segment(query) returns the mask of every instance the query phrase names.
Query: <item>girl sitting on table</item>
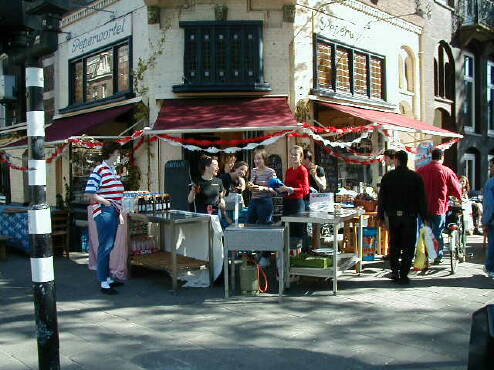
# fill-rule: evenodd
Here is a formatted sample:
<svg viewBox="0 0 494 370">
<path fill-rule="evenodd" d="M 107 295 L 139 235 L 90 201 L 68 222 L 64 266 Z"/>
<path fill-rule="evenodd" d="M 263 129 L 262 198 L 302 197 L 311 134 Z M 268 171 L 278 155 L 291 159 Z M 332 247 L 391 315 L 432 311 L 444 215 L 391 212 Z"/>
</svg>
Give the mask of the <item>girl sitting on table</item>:
<svg viewBox="0 0 494 370">
<path fill-rule="evenodd" d="M 223 197 L 224 189 L 222 180 L 216 177 L 219 168 L 217 158 L 206 155 L 202 155 L 199 160 L 199 168 L 201 176 L 195 184 L 192 184 L 192 187 L 188 195 L 188 200 L 189 204 L 195 203 L 195 211 L 199 213 L 213 214 L 218 215 L 220 210 L 225 215 L 225 205 Z"/>
<path fill-rule="evenodd" d="M 285 177 L 284 185 L 276 189 L 280 193 L 286 193 L 283 200 L 283 215 L 289 215 L 304 212 L 305 210 L 305 205 L 304 198 L 309 192 L 309 176 L 307 168 L 302 165 L 303 153 L 302 147 L 295 145 L 290 149 L 289 156 L 291 166 L 287 169 Z M 297 249 L 300 244 L 306 237 L 306 223 L 293 223 L 290 227 L 290 248 Z"/>
<path fill-rule="evenodd" d="M 244 178 L 247 174 L 249 168 L 247 163 L 243 161 L 237 161 L 234 165 L 229 173 L 225 173 L 220 175 L 219 177 L 222 181 L 225 193 L 225 202 L 228 203 L 228 198 L 230 195 L 230 193 L 236 193 L 241 195 L 246 187 Z M 232 212 L 227 210 L 226 220 L 230 225 L 232 222 Z M 243 200 L 240 196 L 240 209 L 244 207 Z"/>
</svg>

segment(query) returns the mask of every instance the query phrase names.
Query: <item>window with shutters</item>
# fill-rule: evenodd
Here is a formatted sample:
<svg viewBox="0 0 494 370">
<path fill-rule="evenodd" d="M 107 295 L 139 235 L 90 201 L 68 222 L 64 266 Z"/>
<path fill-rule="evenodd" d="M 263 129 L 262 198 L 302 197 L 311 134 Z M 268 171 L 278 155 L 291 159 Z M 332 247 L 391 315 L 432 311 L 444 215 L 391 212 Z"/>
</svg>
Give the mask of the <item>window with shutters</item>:
<svg viewBox="0 0 494 370">
<path fill-rule="evenodd" d="M 262 21 L 230 21 L 218 22 L 212 21 L 210 22 L 180 22 L 180 27 L 184 28 L 184 39 L 183 84 L 173 86 L 173 92 L 258 91 L 271 91 L 271 86 L 264 81 L 263 70 L 262 45 Z"/>
<path fill-rule="evenodd" d="M 348 47 L 325 39 L 320 36 L 316 36 L 316 45 L 315 56 L 316 60 L 315 73 L 315 89 L 322 93 L 338 93 L 372 99 L 385 100 L 385 61 L 384 57 L 362 50 Z"/>
</svg>

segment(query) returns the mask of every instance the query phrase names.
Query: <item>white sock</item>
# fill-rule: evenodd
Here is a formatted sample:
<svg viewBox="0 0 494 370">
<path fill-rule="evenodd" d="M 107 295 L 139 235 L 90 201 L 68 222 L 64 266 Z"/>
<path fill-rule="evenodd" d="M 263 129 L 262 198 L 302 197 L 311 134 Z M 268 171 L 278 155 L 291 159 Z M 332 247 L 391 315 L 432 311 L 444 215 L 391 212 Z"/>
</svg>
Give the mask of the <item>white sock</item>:
<svg viewBox="0 0 494 370">
<path fill-rule="evenodd" d="M 110 277 L 107 278 L 107 283 L 110 284 L 114 283 L 114 280 Z"/>
<path fill-rule="evenodd" d="M 107 281 L 103 281 L 102 283 L 101 281 L 101 288 L 105 289 L 109 289 L 110 287 L 109 283 Z"/>
</svg>

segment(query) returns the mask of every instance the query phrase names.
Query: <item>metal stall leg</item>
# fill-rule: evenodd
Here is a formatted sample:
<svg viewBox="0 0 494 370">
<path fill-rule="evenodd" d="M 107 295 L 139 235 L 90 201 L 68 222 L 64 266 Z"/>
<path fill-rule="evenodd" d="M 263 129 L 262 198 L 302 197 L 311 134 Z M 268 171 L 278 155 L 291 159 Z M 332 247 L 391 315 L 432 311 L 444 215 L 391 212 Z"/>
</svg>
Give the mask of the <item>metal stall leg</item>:
<svg viewBox="0 0 494 370">
<path fill-rule="evenodd" d="M 223 243 L 224 243 L 223 247 L 224 261 L 223 265 L 224 280 L 225 298 L 229 298 L 229 257 L 228 244 L 226 240 L 226 238 L 225 237 Z"/>
<path fill-rule="evenodd" d="M 334 248 L 333 255 L 333 294 L 336 295 L 337 293 L 337 286 L 338 264 L 338 237 L 339 223 L 335 223 L 334 225 L 334 229 L 333 250 Z"/>
<path fill-rule="evenodd" d="M 286 247 L 285 250 L 285 257 L 284 255 L 285 261 L 285 273 L 286 271 L 285 280 L 285 285 L 288 290 L 290 287 L 290 260 L 289 262 L 290 254 L 290 223 L 286 221 L 285 226 L 286 233 L 285 242 Z"/>
<path fill-rule="evenodd" d="M 286 283 L 284 282 L 285 276 L 285 246 L 283 246 L 283 249 L 277 251 L 278 256 L 277 260 L 281 261 L 280 262 L 279 271 L 279 277 L 278 275 L 279 281 L 279 302 L 282 303 L 283 297 L 284 284 Z"/>
<path fill-rule="evenodd" d="M 176 227 L 175 223 L 171 223 L 171 237 L 170 235 L 171 243 L 171 251 L 172 273 L 172 290 L 175 294 L 177 291 L 178 269 L 177 266 L 177 257 L 176 250 L 177 252 L 176 237 Z"/>
<path fill-rule="evenodd" d="M 213 218 L 209 217 L 208 226 L 208 242 L 209 264 L 209 271 L 210 285 L 208 286 L 212 287 L 214 283 L 214 242 L 213 238 L 214 236 L 212 228 L 212 219 Z"/>
<path fill-rule="evenodd" d="M 363 248 L 362 250 L 363 244 L 363 215 L 360 215 L 359 218 L 358 238 L 358 256 L 359 260 L 358 264 L 358 268 L 357 273 L 358 271 L 359 275 L 362 270 Z"/>
</svg>

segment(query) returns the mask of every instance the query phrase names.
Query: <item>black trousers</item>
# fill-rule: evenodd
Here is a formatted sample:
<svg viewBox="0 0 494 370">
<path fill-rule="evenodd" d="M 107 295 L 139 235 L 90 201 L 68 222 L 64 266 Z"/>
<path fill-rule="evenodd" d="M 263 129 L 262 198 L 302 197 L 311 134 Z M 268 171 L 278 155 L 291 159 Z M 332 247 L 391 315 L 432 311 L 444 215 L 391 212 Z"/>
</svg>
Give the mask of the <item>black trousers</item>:
<svg viewBox="0 0 494 370">
<path fill-rule="evenodd" d="M 391 216 L 389 219 L 390 247 L 390 261 L 391 269 L 394 273 L 398 273 L 401 278 L 406 277 L 410 270 L 415 249 L 417 234 L 417 216 Z"/>
</svg>

